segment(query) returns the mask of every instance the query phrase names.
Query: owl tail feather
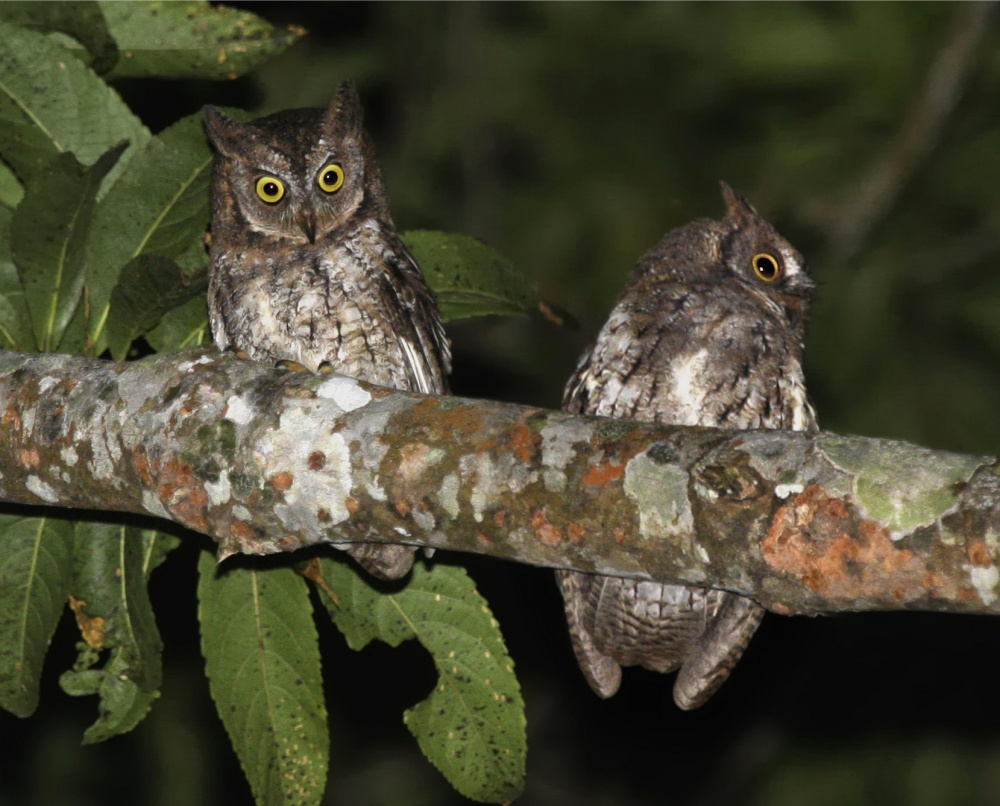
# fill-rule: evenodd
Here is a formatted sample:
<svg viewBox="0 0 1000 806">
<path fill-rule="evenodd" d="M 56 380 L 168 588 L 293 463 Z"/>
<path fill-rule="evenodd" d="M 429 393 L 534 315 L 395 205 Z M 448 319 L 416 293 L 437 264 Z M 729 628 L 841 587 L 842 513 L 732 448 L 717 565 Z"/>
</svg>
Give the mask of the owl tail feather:
<svg viewBox="0 0 1000 806">
<path fill-rule="evenodd" d="M 574 571 L 558 570 L 555 573 L 557 582 L 564 597 L 565 609 L 573 650 L 579 665 L 592 690 L 599 696 L 606 699 L 617 693 L 621 682 L 621 666 L 612 658 L 599 651 L 595 645 L 592 637 L 591 628 L 585 621 L 584 616 L 588 589 L 595 576 Z"/>
<path fill-rule="evenodd" d="M 709 621 L 706 631 L 693 648 L 680 670 L 674 685 L 673 695 L 676 705 L 683 710 L 691 710 L 704 704 L 726 680 L 744 652 L 763 617 L 765 610 L 751 599 L 734 594 L 726 594 L 715 617 Z"/>
</svg>

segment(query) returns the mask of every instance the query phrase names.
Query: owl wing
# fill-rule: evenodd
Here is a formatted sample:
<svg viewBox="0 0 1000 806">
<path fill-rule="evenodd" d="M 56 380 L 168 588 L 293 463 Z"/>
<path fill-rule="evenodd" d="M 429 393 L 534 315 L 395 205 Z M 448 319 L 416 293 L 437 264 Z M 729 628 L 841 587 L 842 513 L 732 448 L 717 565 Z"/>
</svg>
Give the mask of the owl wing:
<svg viewBox="0 0 1000 806">
<path fill-rule="evenodd" d="M 414 380 L 414 390 L 426 394 L 443 393 L 448 391 L 446 375 L 451 371 L 451 352 L 439 310 L 434 297 L 416 261 L 400 239 L 393 247 L 398 260 L 392 262 L 397 275 L 389 285 L 396 297 L 402 310 L 407 312 L 408 325 L 399 336 L 404 355 Z"/>
</svg>

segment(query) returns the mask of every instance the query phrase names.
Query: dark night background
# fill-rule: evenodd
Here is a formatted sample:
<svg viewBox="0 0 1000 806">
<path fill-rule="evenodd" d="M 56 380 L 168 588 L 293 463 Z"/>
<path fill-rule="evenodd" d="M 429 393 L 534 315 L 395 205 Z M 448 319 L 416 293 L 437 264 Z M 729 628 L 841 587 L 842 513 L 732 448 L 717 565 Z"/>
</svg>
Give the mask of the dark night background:
<svg viewBox="0 0 1000 806">
<path fill-rule="evenodd" d="M 357 79 L 400 229 L 429 228 L 469 233 L 489 242 L 537 282 L 541 295 L 572 313 L 580 327 L 562 328 L 535 318 L 474 320 L 449 327 L 456 354 L 455 393 L 555 407 L 579 352 L 600 326 L 635 259 L 669 229 L 698 216 L 722 216 L 719 178 L 741 190 L 808 258 L 819 288 L 807 342 L 807 376 L 823 427 L 970 453 L 1000 452 L 1000 16 L 970 4 L 355 4 L 237 3 L 276 24 L 302 24 L 310 35 L 256 73 L 232 82 L 121 80 L 114 85 L 154 132 L 210 102 L 263 112 L 325 104 L 339 80 Z M 1000 699 L 996 661 L 1000 625 L 994 619 L 915 613 L 868 614 L 816 619 L 768 617 L 731 680 L 702 710 L 683 714 L 670 701 L 671 678 L 633 669 L 615 698 L 602 702 L 589 691 L 573 659 L 555 586 L 547 570 L 465 556 L 445 558 L 468 566 L 503 627 L 527 703 L 529 754 L 525 804 L 683 804 L 986 806 L 1000 804 Z M 250 792 L 208 694 L 197 642 L 194 559 L 208 539 L 190 535 L 153 578 L 153 598 L 166 647 L 163 697 L 135 732 L 98 746 L 79 747 L 96 701 L 64 696 L 57 675 L 73 663 L 74 626 L 64 618 L 47 662 L 40 710 L 30 721 L 0 714 L 0 805 L 250 804 Z M 351 652 L 330 624 L 321 628 L 332 742 L 328 805 L 463 803 L 419 752 L 400 715 L 432 686 L 433 666 L 418 645 Z"/>
</svg>

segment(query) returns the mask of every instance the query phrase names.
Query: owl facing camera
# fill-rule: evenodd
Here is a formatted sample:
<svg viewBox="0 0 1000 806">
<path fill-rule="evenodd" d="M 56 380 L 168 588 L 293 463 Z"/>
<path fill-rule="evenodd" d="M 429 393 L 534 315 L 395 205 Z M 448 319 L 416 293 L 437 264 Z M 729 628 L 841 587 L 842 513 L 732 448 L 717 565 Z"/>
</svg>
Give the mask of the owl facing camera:
<svg viewBox="0 0 1000 806">
<path fill-rule="evenodd" d="M 446 393 L 450 353 L 437 303 L 419 268 L 395 230 L 374 149 L 362 124 L 363 110 L 352 82 L 342 83 L 328 109 L 291 109 L 243 123 L 210 106 L 204 107 L 205 127 L 216 152 L 211 182 L 212 234 L 208 304 L 213 339 L 219 348 L 244 351 L 253 361 L 292 362 L 312 371 L 327 367 L 338 373 L 378 385 L 430 394 Z M 361 542 L 347 550 L 368 571 L 387 580 L 404 576 L 413 565 L 413 547 Z"/>
</svg>

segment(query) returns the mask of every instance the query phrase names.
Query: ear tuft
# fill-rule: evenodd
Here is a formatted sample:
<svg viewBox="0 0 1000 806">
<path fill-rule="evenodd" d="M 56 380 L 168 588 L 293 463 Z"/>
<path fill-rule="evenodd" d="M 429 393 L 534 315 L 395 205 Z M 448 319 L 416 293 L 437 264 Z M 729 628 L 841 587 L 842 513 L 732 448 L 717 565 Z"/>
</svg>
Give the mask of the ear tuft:
<svg viewBox="0 0 1000 806">
<path fill-rule="evenodd" d="M 229 116 L 216 106 L 206 105 L 202 109 L 206 132 L 217 152 L 229 157 L 235 156 L 238 151 L 237 146 L 243 139 L 244 131 L 244 124 Z"/>
<path fill-rule="evenodd" d="M 720 180 L 720 184 L 722 195 L 728 211 L 728 217 L 739 218 L 758 217 L 757 212 L 744 196 L 735 191 L 725 182 Z"/>
<path fill-rule="evenodd" d="M 363 120 L 363 111 L 354 82 L 350 80 L 345 80 L 339 86 L 327 109 L 326 116 L 327 124 L 335 129 L 342 137 L 361 130 Z"/>
</svg>

